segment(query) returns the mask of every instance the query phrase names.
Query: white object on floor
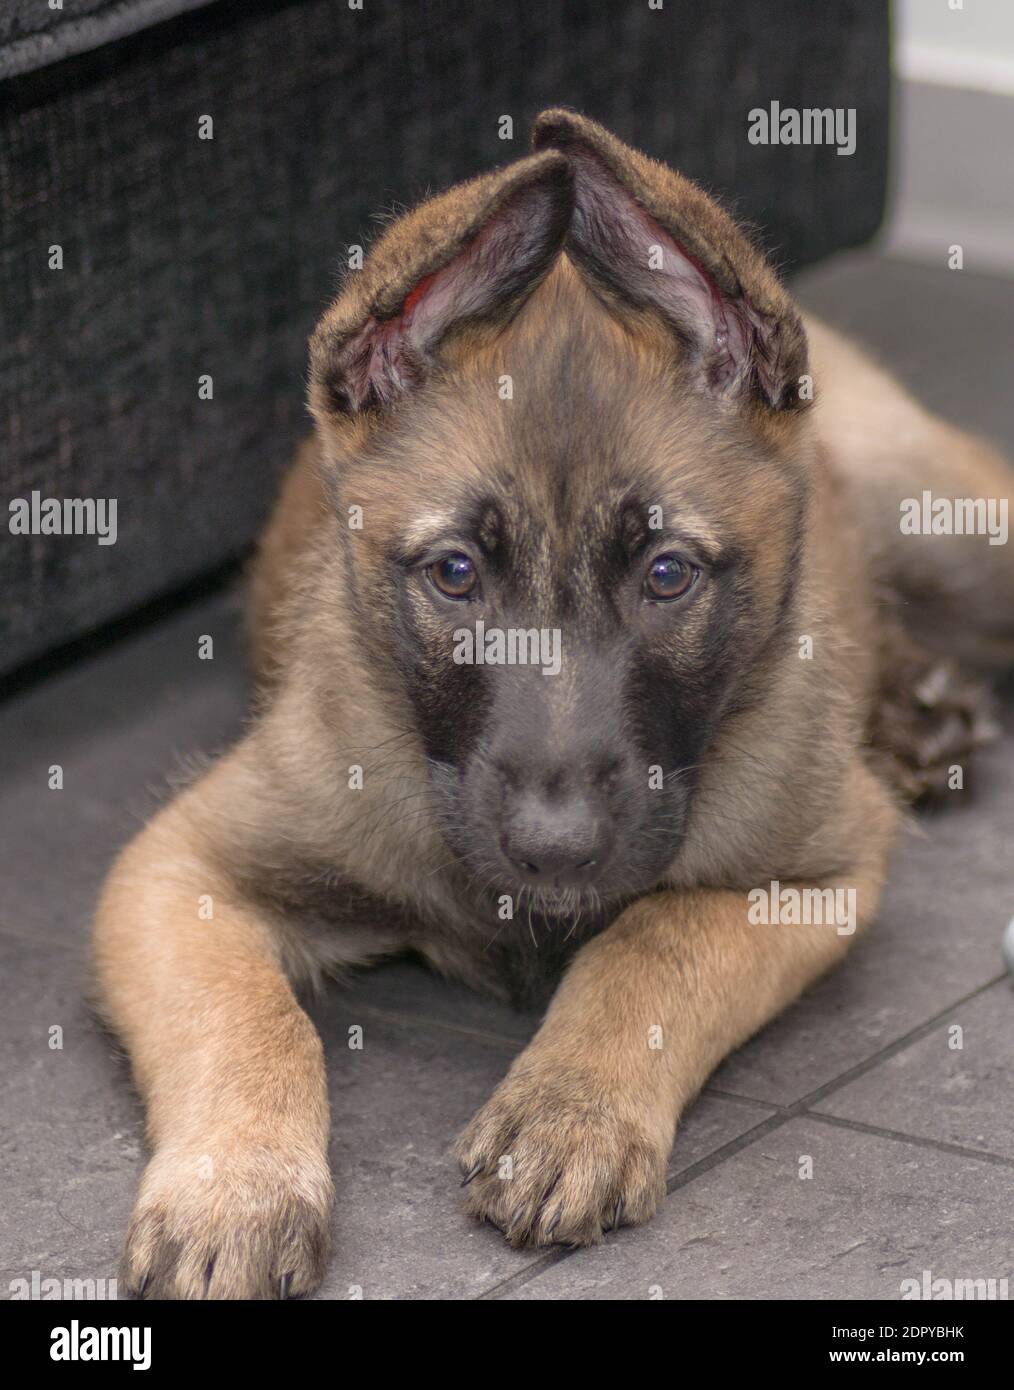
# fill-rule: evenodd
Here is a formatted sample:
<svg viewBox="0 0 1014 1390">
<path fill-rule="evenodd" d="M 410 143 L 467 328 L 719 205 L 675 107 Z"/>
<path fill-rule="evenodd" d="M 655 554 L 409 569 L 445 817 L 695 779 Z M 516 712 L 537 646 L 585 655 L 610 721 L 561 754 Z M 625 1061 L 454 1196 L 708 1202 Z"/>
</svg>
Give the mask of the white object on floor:
<svg viewBox="0 0 1014 1390">
<path fill-rule="evenodd" d="M 1007 925 L 1003 935 L 1002 944 L 1004 959 L 1008 970 L 1014 975 L 1014 919 L 1013 917 Z"/>
</svg>

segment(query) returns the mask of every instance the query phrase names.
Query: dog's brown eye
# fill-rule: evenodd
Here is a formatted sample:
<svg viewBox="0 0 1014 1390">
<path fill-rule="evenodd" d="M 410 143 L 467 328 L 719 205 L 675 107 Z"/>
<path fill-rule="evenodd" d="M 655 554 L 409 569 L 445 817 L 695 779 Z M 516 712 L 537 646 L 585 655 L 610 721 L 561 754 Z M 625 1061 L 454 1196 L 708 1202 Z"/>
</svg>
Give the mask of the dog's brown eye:
<svg viewBox="0 0 1014 1390">
<path fill-rule="evenodd" d="M 429 566 L 429 573 L 436 587 L 446 596 L 457 599 L 467 598 L 474 590 L 477 583 L 477 574 L 473 563 L 465 554 L 455 553 L 440 558 Z"/>
<path fill-rule="evenodd" d="M 656 558 L 652 563 L 645 581 L 645 590 L 648 597 L 655 600 L 671 600 L 681 597 L 690 589 L 697 575 L 697 570 L 674 555 L 663 555 Z"/>
</svg>

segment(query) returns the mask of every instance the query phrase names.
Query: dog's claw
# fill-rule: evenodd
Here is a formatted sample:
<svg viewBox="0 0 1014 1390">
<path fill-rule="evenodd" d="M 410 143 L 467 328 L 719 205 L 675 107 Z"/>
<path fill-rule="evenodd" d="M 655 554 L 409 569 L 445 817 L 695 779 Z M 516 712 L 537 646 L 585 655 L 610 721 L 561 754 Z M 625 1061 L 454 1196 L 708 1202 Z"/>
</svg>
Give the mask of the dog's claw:
<svg viewBox="0 0 1014 1390">
<path fill-rule="evenodd" d="M 480 1159 L 463 1178 L 460 1186 L 463 1187 L 471 1183 L 474 1179 L 483 1170 L 484 1164 Z"/>
<path fill-rule="evenodd" d="M 137 1297 L 143 1298 L 151 1276 L 150 1271 L 147 1271 L 137 1287 L 136 1292 Z"/>
<path fill-rule="evenodd" d="M 614 1210 L 612 1228 L 613 1231 L 619 1229 L 624 1210 L 624 1200 L 622 1196 L 617 1201 Z"/>
<path fill-rule="evenodd" d="M 292 1273 L 287 1273 L 281 1276 L 279 1287 L 279 1297 L 281 1301 L 287 1301 L 292 1280 Z"/>
</svg>

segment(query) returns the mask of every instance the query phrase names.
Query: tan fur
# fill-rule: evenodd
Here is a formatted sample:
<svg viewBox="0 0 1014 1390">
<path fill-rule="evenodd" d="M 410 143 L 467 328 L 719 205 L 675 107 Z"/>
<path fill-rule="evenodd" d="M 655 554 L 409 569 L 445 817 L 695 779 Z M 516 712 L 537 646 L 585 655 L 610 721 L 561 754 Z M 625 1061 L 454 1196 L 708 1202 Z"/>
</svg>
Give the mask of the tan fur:
<svg viewBox="0 0 1014 1390">
<path fill-rule="evenodd" d="M 332 1183 L 325 1157 L 329 1123 L 321 1044 L 279 968 L 279 950 L 269 926 L 248 904 L 234 902 L 220 880 L 207 872 L 187 793 L 167 808 L 121 856 L 108 878 L 98 913 L 94 960 L 104 989 L 103 1007 L 130 1052 L 136 1082 L 147 1104 L 148 1134 L 154 1156 L 143 1181 L 127 1240 L 124 1274 L 130 1285 L 163 1297 L 218 1298 L 276 1297 L 284 1278 L 291 1293 L 307 1292 L 320 1278 L 329 1245 Z M 212 771 L 197 794 L 207 798 L 229 773 L 228 760 Z M 208 894 L 214 917 L 199 918 L 202 895 Z"/>
<path fill-rule="evenodd" d="M 301 445 L 282 486 L 276 507 L 261 539 L 250 577 L 249 614 L 249 635 L 254 667 L 262 684 L 273 684 L 279 673 L 282 656 L 279 646 L 285 638 L 276 631 L 276 624 L 290 601 L 296 563 L 299 556 L 305 553 L 315 533 L 326 520 L 326 508 L 320 451 L 316 437 L 312 436 Z"/>
<path fill-rule="evenodd" d="M 412 946 L 441 970 L 495 990 L 464 883 L 435 824 L 420 743 L 398 678 L 365 647 L 356 606 L 385 590 L 385 546 L 517 442 L 503 412 L 488 409 L 489 383 L 509 371 L 526 400 L 538 400 L 538 365 L 574 333 L 608 382 L 631 383 L 625 429 L 644 467 L 680 484 L 687 512 L 720 521 L 752 558 L 764 620 L 776 610 L 785 574 L 792 502 L 804 495 L 807 511 L 794 612 L 815 658 L 771 664 L 754 652 L 758 698 L 725 723 L 700 772 L 696 819 L 661 888 L 636 901 L 578 950 L 539 1032 L 458 1143 L 472 1213 L 496 1221 L 513 1243 L 593 1242 L 613 1223 L 646 1220 L 664 1192 L 665 1166 L 678 1117 L 720 1061 L 843 956 L 852 942 L 833 927 L 748 926 L 746 892 L 759 882 L 855 888 L 862 928 L 874 918 L 897 817 L 894 791 L 924 750 L 907 707 L 915 671 L 933 668 L 932 643 L 977 665 L 1000 665 L 1011 656 L 1014 578 L 1009 557 L 973 541 L 935 550 L 896 546 L 897 498 L 930 486 L 946 495 L 1009 495 L 1010 471 L 985 445 L 932 418 L 854 348 L 809 320 L 816 409 L 730 415 L 713 441 L 689 399 L 678 433 L 665 432 L 681 352 L 649 314 L 618 319 L 563 254 L 508 322 L 469 324 L 450 338 L 408 441 L 370 416 L 336 414 L 324 389 L 329 362 L 363 317 L 392 307 L 414 279 L 445 260 L 520 180 L 559 174 L 564 155 L 551 151 L 451 193 L 388 233 L 375 271 L 348 290 L 314 335 L 316 440 L 301 451 L 264 538 L 253 580 L 255 645 L 265 707 L 243 742 L 141 832 L 111 871 L 95 922 L 95 957 L 106 1016 L 126 1042 L 148 1110 L 153 1155 L 126 1243 L 126 1275 L 151 1297 L 258 1297 L 308 1290 L 321 1275 L 329 1227 L 328 1120 L 320 1045 L 289 984 Z M 678 226 L 706 263 L 785 321 L 789 355 L 805 350 L 791 302 L 763 263 L 700 192 L 589 126 L 552 112 L 540 124 L 541 137 L 590 140 L 670 226 Z M 517 479 L 532 514 L 550 516 L 547 482 L 534 468 Z M 520 443 L 553 435 L 552 401 Z M 345 524 L 349 504 L 363 505 L 371 524 L 357 536 Z M 346 794 L 350 763 L 365 769 L 363 791 Z M 546 531 L 545 547 L 573 547 L 579 539 Z M 904 593 L 905 644 L 890 639 Z M 496 1178 L 499 1157 L 513 1155 L 515 1180 Z M 597 488 L 593 435 L 584 487 Z M 214 902 L 213 921 L 198 916 L 202 894 Z"/>
</svg>

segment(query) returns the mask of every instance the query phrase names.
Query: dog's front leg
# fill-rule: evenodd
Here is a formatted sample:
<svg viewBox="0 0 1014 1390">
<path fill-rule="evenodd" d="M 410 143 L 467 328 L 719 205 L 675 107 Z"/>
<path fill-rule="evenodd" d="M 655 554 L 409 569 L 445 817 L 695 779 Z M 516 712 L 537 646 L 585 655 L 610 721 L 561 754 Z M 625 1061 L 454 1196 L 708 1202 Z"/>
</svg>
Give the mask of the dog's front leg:
<svg viewBox="0 0 1014 1390">
<path fill-rule="evenodd" d="M 145 1173 L 126 1242 L 123 1273 L 130 1288 L 156 1298 L 275 1298 L 307 1291 L 318 1282 L 326 1259 L 333 1194 L 326 1152 L 329 1125 L 322 1046 L 282 972 L 268 925 L 213 871 L 186 807 L 200 786 L 164 811 L 124 852 L 107 881 L 95 926 L 95 954 L 102 1010 L 129 1050 L 136 1080 L 146 1104 L 153 1155 Z"/>
<path fill-rule="evenodd" d="M 637 1223 L 650 1218 L 665 1191 L 666 1166 L 679 1116 L 721 1060 L 786 1006 L 812 981 L 842 958 L 853 938 L 832 925 L 752 924 L 746 892 L 659 892 L 632 905 L 601 935 L 582 948 L 560 986 L 540 1030 L 458 1142 L 457 1155 L 468 1182 L 468 1210 L 496 1224 L 513 1244 L 592 1243 L 618 1222 Z M 873 914 L 883 876 L 877 871 L 843 875 L 819 887 L 856 891 L 860 927 Z"/>
</svg>

